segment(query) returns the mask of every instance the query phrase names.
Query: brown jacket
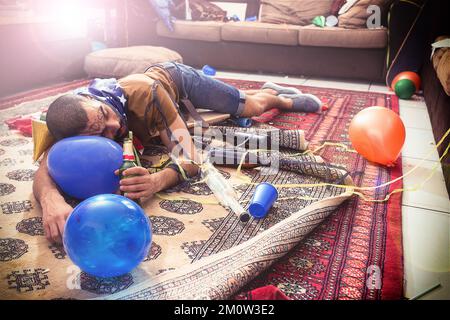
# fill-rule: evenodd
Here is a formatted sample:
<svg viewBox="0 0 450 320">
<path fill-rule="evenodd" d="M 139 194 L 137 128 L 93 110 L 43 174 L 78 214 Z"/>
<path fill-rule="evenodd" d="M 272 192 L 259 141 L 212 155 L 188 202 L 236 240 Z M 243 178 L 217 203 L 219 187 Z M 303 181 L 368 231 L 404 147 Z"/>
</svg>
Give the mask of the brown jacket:
<svg viewBox="0 0 450 320">
<path fill-rule="evenodd" d="M 128 101 L 128 110 L 127 114 L 129 130 L 133 132 L 145 146 L 149 141 L 151 137 L 157 134 L 157 132 L 165 129 L 167 125 L 171 125 L 175 119 L 178 113 L 177 106 L 173 103 L 178 101 L 179 97 L 178 90 L 169 74 L 164 69 L 157 67 L 153 67 L 144 74 L 133 74 L 125 77 L 118 80 L 119 85 L 121 86 Z M 159 104 L 155 100 L 159 100 Z"/>
</svg>

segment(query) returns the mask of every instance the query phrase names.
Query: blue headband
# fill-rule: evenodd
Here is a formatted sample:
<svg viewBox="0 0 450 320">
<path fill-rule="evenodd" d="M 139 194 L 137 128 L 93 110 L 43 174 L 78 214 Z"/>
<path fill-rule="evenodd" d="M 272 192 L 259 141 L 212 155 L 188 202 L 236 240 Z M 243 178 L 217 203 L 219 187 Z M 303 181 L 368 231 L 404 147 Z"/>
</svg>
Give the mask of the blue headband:
<svg viewBox="0 0 450 320">
<path fill-rule="evenodd" d="M 73 92 L 74 94 L 85 95 L 92 97 L 100 101 L 105 103 L 111 107 L 120 118 L 121 126 L 126 127 L 127 125 L 127 100 L 122 89 L 115 78 L 105 79 L 101 79 L 97 78 L 92 80 L 88 86 L 77 89 Z"/>
</svg>

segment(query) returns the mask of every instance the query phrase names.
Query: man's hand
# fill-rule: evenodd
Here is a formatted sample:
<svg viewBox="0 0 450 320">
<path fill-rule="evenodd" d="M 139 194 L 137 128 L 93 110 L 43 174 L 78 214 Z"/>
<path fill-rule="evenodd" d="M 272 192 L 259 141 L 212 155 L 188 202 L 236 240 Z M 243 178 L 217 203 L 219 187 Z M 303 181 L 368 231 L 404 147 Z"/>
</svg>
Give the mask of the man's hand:
<svg viewBox="0 0 450 320">
<path fill-rule="evenodd" d="M 153 194 L 162 190 L 169 186 L 173 185 L 178 179 L 176 174 L 174 174 L 173 170 L 163 170 L 154 174 L 150 174 L 147 169 L 140 167 L 135 167 L 127 169 L 123 173 L 124 176 L 133 176 L 120 180 L 120 191 L 126 194 L 124 195 L 131 199 L 138 199 L 142 197 L 151 197 Z M 118 175 L 120 171 L 116 170 L 115 174 Z"/>
<path fill-rule="evenodd" d="M 43 211 L 43 224 L 46 238 L 51 242 L 61 243 L 64 231 L 65 223 L 73 208 L 64 201 L 53 201 L 49 199 L 41 203 Z"/>
</svg>

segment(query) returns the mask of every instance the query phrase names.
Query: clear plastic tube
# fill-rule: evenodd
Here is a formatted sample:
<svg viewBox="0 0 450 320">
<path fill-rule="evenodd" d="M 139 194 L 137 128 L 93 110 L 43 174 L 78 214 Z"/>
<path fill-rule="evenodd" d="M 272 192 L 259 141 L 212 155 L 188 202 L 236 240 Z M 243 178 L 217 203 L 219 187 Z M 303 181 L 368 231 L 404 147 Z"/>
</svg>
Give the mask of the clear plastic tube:
<svg viewBox="0 0 450 320">
<path fill-rule="evenodd" d="M 248 221 L 249 217 L 248 213 L 246 211 L 237 200 L 237 195 L 231 185 L 213 165 L 210 161 L 206 161 L 202 167 L 202 176 L 206 183 L 214 194 L 217 199 L 224 207 L 228 208 L 236 214 L 242 222 Z"/>
</svg>

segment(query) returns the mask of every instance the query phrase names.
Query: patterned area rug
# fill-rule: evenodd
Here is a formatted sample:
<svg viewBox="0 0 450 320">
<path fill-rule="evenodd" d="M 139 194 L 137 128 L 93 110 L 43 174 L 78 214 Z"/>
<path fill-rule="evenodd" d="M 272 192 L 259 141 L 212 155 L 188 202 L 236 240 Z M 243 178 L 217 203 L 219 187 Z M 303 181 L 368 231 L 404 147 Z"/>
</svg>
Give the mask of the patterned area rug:
<svg viewBox="0 0 450 320">
<path fill-rule="evenodd" d="M 403 298 L 403 257 L 401 225 L 401 194 L 396 194 L 387 202 L 377 203 L 364 201 L 356 197 L 352 198 L 333 213 L 298 245 L 263 274 L 245 288 L 234 298 L 241 299 L 246 297 L 245 291 L 268 285 L 275 285 L 290 298 L 297 299 L 397 299 Z M 312 149 L 326 142 L 337 142 L 349 145 L 348 128 L 353 116 L 364 108 L 377 105 L 389 108 L 398 113 L 398 99 L 395 95 L 297 86 L 304 92 L 315 94 L 330 107 L 324 115 L 282 113 L 274 109 L 257 118 L 258 121 L 268 123 L 280 129 L 303 129 Z M 394 179 L 402 175 L 401 158 L 394 168 L 386 168 L 367 161 L 356 153 L 342 152 L 334 147 L 327 147 L 317 153 L 327 162 L 345 167 L 352 175 L 355 185 L 360 186 L 375 186 Z M 375 199 L 382 199 L 393 190 L 402 187 L 402 181 L 366 194 Z M 255 89 L 260 87 L 262 83 L 238 81 L 227 81 L 241 88 Z"/>
<path fill-rule="evenodd" d="M 15 116 L 32 113 L 47 105 L 57 93 L 69 90 L 65 86 L 58 92 L 53 91 L 43 98 L 21 101 L 16 107 L 0 112 L 0 145 L 2 157 L 0 175 L 0 197 L 2 213 L 0 217 L 0 281 L 0 296 L 6 299 L 103 298 L 135 299 L 232 298 L 248 283 L 244 291 L 267 284 L 274 284 L 289 296 L 296 299 L 366 299 L 395 298 L 400 296 L 402 278 L 400 224 L 400 197 L 394 197 L 387 203 L 375 205 L 353 198 L 341 205 L 349 196 L 350 189 L 316 187 L 308 189 L 282 189 L 282 195 L 303 194 L 312 195 L 320 200 L 279 200 L 265 220 L 253 220 L 243 226 L 234 215 L 218 205 L 208 204 L 214 198 L 205 184 L 186 184 L 170 190 L 167 196 L 183 197 L 188 200 L 154 198 L 143 204 L 153 226 L 153 243 L 147 259 L 132 273 L 111 279 L 102 279 L 89 276 L 73 266 L 61 246 L 50 245 L 43 236 L 41 212 L 31 193 L 31 182 L 37 165 L 31 162 L 31 140 L 9 130 L 3 125 L 3 121 Z M 313 144 L 318 145 L 325 141 L 348 141 L 346 130 L 350 119 L 358 110 L 371 105 L 385 105 L 398 111 L 396 100 L 387 95 L 303 88 L 328 99 L 329 109 L 325 115 L 281 114 L 268 113 L 261 120 L 280 128 L 305 130 L 307 137 Z M 401 172 L 399 168 L 390 170 L 370 164 L 355 154 L 327 148 L 320 153 L 325 162 L 348 169 L 358 185 L 374 185 L 387 181 Z M 315 183 L 328 181 L 330 172 L 323 172 L 322 158 L 311 156 L 296 159 L 309 165 L 286 168 L 273 175 L 268 176 L 255 169 L 243 172 L 254 182 L 268 181 L 274 183 Z M 251 185 L 245 185 L 233 169 L 223 168 L 222 173 L 236 188 L 243 204 L 247 204 L 255 188 Z M 152 164 L 165 155 L 163 151 L 156 147 L 143 163 Z M 256 88 L 261 84 L 253 82 L 231 81 L 239 87 Z M 388 188 L 375 192 L 370 196 L 382 198 L 388 192 Z M 334 169 L 334 175 L 345 177 L 346 170 Z M 351 178 L 344 181 L 351 185 Z"/>
</svg>

